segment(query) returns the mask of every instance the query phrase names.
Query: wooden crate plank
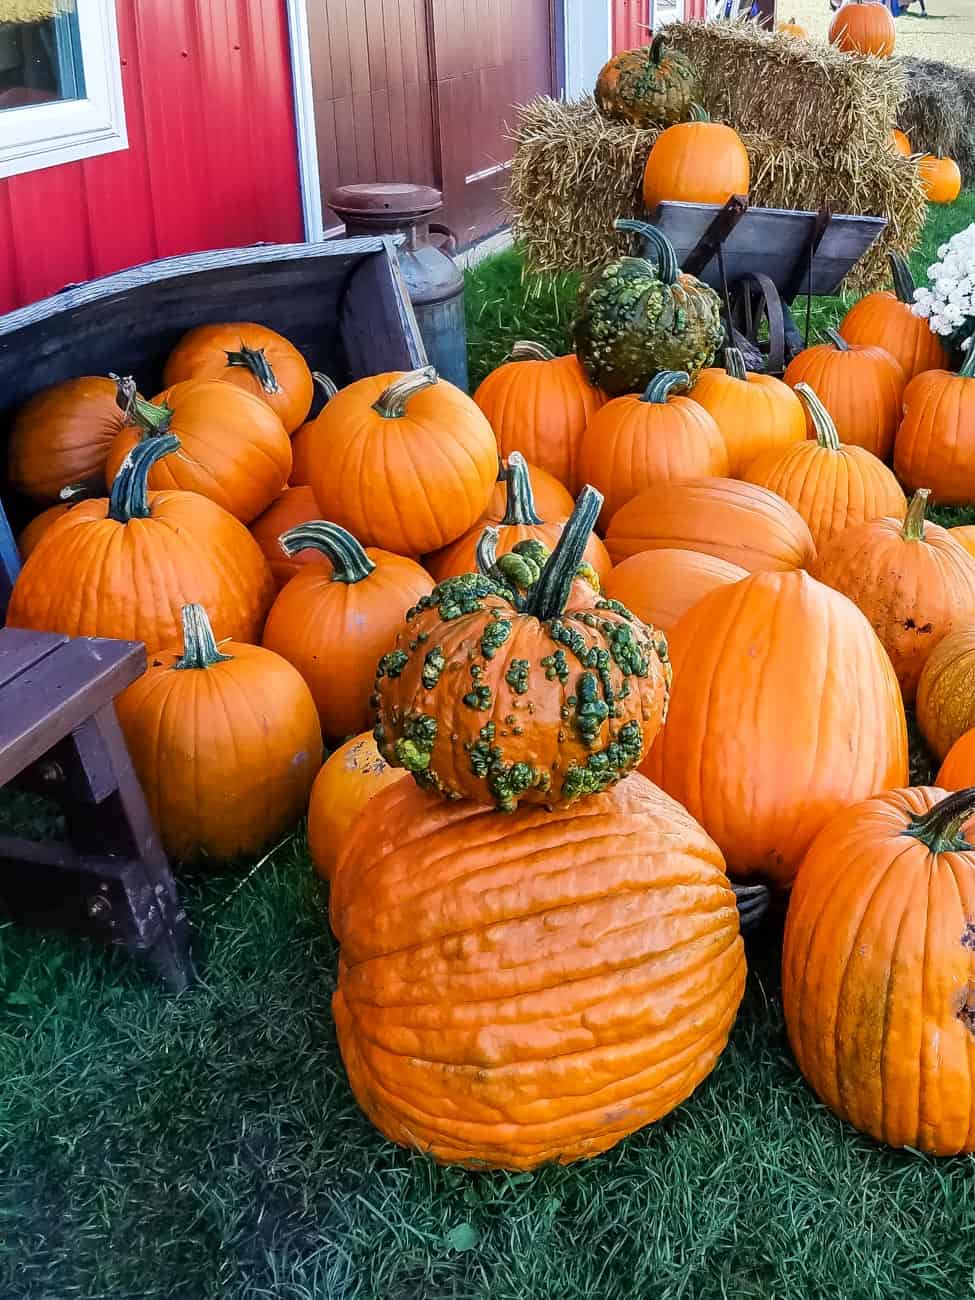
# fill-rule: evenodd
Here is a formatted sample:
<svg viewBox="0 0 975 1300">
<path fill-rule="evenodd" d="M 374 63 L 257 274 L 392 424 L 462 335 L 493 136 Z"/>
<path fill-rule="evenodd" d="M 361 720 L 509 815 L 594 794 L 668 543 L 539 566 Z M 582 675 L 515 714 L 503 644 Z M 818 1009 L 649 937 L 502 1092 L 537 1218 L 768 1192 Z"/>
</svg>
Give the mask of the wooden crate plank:
<svg viewBox="0 0 975 1300">
<path fill-rule="evenodd" d="M 3 619 L 14 583 L 20 570 L 20 555 L 2 501 L 0 501 L 0 622 Z"/>
<path fill-rule="evenodd" d="M 68 638 L 62 634 L 56 634 L 17 628 L 0 628 L 0 689 L 12 682 L 22 673 L 61 646 L 67 643 Z"/>
</svg>

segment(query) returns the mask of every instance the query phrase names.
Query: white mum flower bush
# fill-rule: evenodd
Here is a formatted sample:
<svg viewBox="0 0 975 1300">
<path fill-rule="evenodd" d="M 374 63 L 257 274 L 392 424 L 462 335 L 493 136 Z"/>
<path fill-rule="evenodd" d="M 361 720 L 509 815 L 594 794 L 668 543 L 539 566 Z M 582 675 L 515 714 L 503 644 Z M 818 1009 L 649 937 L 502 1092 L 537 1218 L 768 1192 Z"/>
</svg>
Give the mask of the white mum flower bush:
<svg viewBox="0 0 975 1300">
<path fill-rule="evenodd" d="M 912 311 L 916 315 L 927 320 L 931 331 L 945 338 L 951 346 L 964 348 L 975 335 L 975 223 L 954 235 L 938 249 L 938 261 L 928 268 L 929 286 L 915 289 Z"/>
</svg>

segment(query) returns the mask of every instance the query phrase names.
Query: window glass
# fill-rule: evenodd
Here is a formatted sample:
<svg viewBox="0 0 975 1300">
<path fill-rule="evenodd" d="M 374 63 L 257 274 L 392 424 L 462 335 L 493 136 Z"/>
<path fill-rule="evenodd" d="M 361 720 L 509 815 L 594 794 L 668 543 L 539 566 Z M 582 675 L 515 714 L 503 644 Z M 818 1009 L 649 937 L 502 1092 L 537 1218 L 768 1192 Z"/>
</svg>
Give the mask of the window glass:
<svg viewBox="0 0 975 1300">
<path fill-rule="evenodd" d="M 81 99 L 86 96 L 79 35 L 78 18 L 73 0 L 0 0 L 0 111 L 58 101 Z"/>
</svg>

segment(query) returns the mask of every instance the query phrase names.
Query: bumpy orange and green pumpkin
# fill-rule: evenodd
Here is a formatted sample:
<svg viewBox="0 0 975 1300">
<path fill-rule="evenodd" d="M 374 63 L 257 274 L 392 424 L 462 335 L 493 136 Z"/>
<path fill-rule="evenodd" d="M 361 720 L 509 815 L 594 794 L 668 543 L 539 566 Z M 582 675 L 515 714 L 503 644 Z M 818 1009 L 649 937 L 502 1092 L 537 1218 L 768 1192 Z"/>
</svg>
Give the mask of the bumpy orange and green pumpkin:
<svg viewBox="0 0 975 1300">
<path fill-rule="evenodd" d="M 657 36 L 649 47 L 621 51 L 613 56 L 600 71 L 595 90 L 596 104 L 602 114 L 611 119 L 629 122 L 640 127 L 675 124 L 687 120 L 692 104 L 702 98 L 702 87 L 695 68 L 683 53 L 666 47 L 662 36 Z"/>
</svg>

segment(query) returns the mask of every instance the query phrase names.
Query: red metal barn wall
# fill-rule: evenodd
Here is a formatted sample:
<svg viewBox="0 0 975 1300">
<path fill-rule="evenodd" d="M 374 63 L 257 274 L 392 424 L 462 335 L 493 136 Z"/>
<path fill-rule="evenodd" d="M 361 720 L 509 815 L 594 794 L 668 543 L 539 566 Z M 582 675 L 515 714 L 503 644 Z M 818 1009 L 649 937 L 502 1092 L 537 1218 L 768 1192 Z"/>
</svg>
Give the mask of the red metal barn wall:
<svg viewBox="0 0 975 1300">
<path fill-rule="evenodd" d="M 285 0 L 117 0 L 129 149 L 0 180 L 0 313 L 44 296 L 64 286 L 154 258 L 206 248 L 303 239 L 287 20 Z"/>
<path fill-rule="evenodd" d="M 647 44 L 649 40 L 649 22 L 650 0 L 611 0 L 612 8 L 612 44 L 614 52 L 637 47 Z M 687 19 L 705 18 L 707 14 L 708 0 L 685 0 L 683 16 Z"/>
</svg>

